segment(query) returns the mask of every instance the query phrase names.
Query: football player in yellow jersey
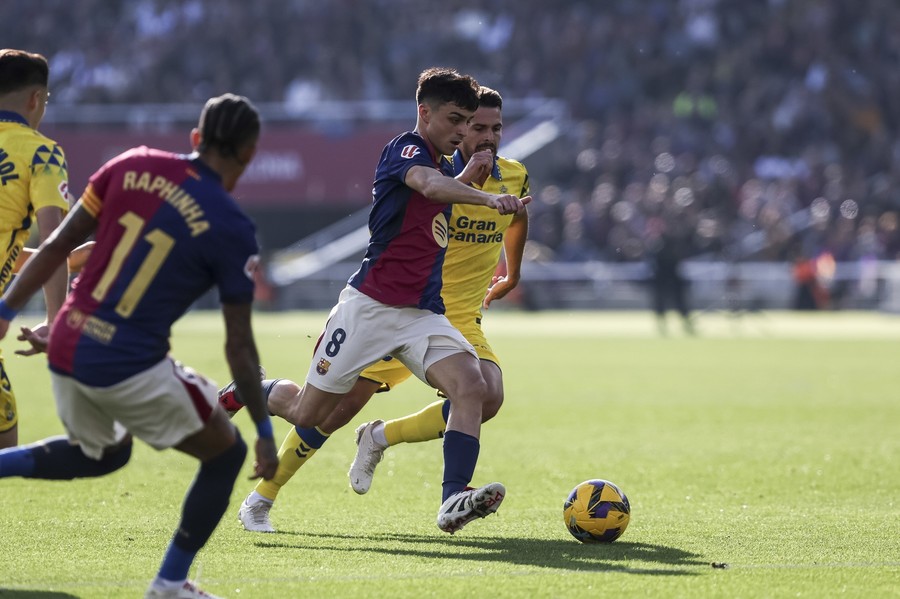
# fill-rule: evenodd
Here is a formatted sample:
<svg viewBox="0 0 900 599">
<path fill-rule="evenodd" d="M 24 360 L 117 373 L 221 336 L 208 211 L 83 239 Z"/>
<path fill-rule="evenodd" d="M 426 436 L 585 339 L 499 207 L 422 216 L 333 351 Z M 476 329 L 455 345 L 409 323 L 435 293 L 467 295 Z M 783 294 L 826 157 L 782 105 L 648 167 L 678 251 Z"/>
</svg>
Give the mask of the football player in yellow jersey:
<svg viewBox="0 0 900 599">
<path fill-rule="evenodd" d="M 7 286 L 20 259 L 32 222 L 37 221 L 40 241 L 45 241 L 61 222 L 69 208 L 67 164 L 62 149 L 53 141 L 37 131 L 50 94 L 48 86 L 49 68 L 47 60 L 41 55 L 13 49 L 1 49 L 0 54 L 0 242 L 2 266 L 0 270 L 0 290 Z M 18 445 L 17 413 L 15 397 L 3 361 L 0 356 L 0 449 Z M 64 301 L 67 289 L 66 267 L 61 267 L 44 286 L 46 321 L 28 331 L 36 339 L 46 339 L 53 319 Z"/>
<path fill-rule="evenodd" d="M 452 210 L 449 239 L 443 270 L 442 295 L 449 321 L 461 331 L 478 352 L 483 376 L 490 389 L 490 401 L 483 406 L 483 421 L 494 417 L 503 402 L 503 383 L 499 361 L 486 339 L 481 327 L 482 310 L 514 289 L 519 282 L 522 257 L 528 229 L 527 211 L 516 215 L 500 215 L 497 211 L 478 206 L 455 204 Z M 322 445 L 330 434 L 348 423 L 377 391 L 386 391 L 410 377 L 410 371 L 397 359 L 386 359 L 364 371 L 355 385 L 321 426 L 311 429 L 291 428 L 280 449 L 278 471 L 272 480 L 260 482 L 239 509 L 239 518 L 246 530 L 261 532 L 274 532 L 269 517 L 269 511 L 281 488 Z M 528 173 L 521 163 L 498 156 L 497 151 L 502 134 L 502 97 L 494 90 L 481 86 L 479 93 L 479 107 L 471 121 L 466 138 L 451 159 L 454 173 L 460 180 L 491 193 L 509 193 L 522 197 L 529 196 Z M 416 414 L 387 422 L 378 420 L 364 424 L 357 429 L 357 455 L 349 472 L 351 485 L 360 495 L 368 491 L 375 468 L 387 447 L 398 443 L 426 441 L 442 437 L 449 414 L 449 400 L 438 400 Z M 220 402 L 231 411 L 241 408 L 230 384 L 220 392 Z M 262 382 L 267 397 L 277 385 L 293 385 L 295 393 L 299 387 L 293 381 L 272 379 Z M 505 256 L 505 275 L 495 274 L 503 252 Z"/>
</svg>

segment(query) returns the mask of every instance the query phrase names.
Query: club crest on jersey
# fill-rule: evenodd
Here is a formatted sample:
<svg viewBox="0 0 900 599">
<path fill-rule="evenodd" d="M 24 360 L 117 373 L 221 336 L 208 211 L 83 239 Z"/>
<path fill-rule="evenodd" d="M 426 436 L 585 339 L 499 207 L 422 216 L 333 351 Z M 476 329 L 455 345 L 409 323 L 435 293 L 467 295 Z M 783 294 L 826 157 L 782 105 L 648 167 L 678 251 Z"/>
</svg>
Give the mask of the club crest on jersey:
<svg viewBox="0 0 900 599">
<path fill-rule="evenodd" d="M 443 248 L 446 248 L 448 244 L 448 233 L 449 229 L 447 220 L 443 213 L 438 213 L 434 218 L 432 224 L 432 230 L 433 236 L 438 245 Z"/>
<path fill-rule="evenodd" d="M 58 191 L 61 197 L 67 204 L 69 203 L 68 190 L 68 181 L 61 181 L 58 186 Z"/>
<path fill-rule="evenodd" d="M 316 371 L 319 375 L 323 375 L 327 374 L 331 364 L 331 362 L 323 358 L 321 358 L 316 367 Z"/>
<path fill-rule="evenodd" d="M 261 269 L 261 263 L 259 255 L 251 255 L 248 259 L 244 267 L 244 273 L 247 278 L 251 280 L 255 280 L 256 275 Z"/>
<path fill-rule="evenodd" d="M 411 144 L 404 147 L 401 151 L 401 157 L 407 159 L 411 159 L 420 153 L 421 150 L 419 146 Z"/>
</svg>

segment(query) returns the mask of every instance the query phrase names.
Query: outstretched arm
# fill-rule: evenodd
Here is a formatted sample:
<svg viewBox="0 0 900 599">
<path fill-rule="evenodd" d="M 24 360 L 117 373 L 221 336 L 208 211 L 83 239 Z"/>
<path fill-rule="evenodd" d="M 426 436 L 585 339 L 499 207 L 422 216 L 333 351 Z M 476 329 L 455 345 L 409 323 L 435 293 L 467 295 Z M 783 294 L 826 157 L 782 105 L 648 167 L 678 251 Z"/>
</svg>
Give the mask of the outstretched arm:
<svg viewBox="0 0 900 599">
<path fill-rule="evenodd" d="M 504 242 L 504 250 L 507 274 L 501 277 L 495 275 L 483 301 L 483 307 L 488 308 L 493 300 L 503 298 L 518 285 L 521 277 L 521 267 L 528 230 L 528 214 L 526 209 L 516 215 L 507 230 Z"/>
<path fill-rule="evenodd" d="M 15 279 L 0 301 L 0 339 L 4 338 L 8 332 L 9 322 L 28 301 L 58 270 L 72 250 L 94 231 L 97 220 L 79 203 L 60 225 L 39 248 Z"/>
<path fill-rule="evenodd" d="M 501 214 L 517 213 L 523 211 L 525 205 L 531 201 L 530 196 L 520 199 L 510 194 L 495 195 L 471 187 L 451 177 L 446 176 L 436 169 L 417 165 L 408 170 L 405 179 L 407 185 L 430 200 L 441 203 L 454 204 L 454 203 L 480 205 L 495 209 Z"/>
<path fill-rule="evenodd" d="M 30 346 L 26 349 L 19 349 L 14 352 L 22 356 L 31 356 L 41 353 L 46 352 L 49 339 L 49 325 L 53 323 L 48 322 L 33 328 L 24 326 L 20 327 L 20 333 L 16 340 L 27 342 Z M 95 245 L 96 241 L 88 241 L 75 248 L 67 257 L 68 270 L 70 274 L 79 273 L 82 269 Z M 16 274 L 23 268 L 27 261 L 37 253 L 36 249 L 24 248 L 19 255 L 14 270 Z"/>
</svg>

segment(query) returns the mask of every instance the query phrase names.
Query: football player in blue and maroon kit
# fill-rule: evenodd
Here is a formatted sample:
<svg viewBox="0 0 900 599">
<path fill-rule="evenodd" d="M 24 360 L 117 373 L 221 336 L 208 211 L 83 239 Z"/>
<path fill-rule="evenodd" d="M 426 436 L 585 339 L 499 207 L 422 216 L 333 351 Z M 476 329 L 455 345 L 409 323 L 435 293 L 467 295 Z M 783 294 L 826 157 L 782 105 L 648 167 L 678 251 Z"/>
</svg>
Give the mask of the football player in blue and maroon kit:
<svg viewBox="0 0 900 599">
<path fill-rule="evenodd" d="M 469 488 L 478 458 L 482 408 L 489 395 L 476 351 L 444 315 L 441 272 L 449 237 L 448 220 L 452 203 L 487 206 L 503 214 L 521 213 L 530 199 L 508 194 L 491 194 L 453 179 L 443 156 L 452 155 L 467 134 L 469 122 L 478 106 L 478 84 L 474 79 L 447 68 L 429 68 L 419 76 L 416 98 L 418 106 L 415 130 L 401 134 L 385 146 L 376 170 L 369 226 L 372 235 L 361 267 L 350 279 L 330 315 L 316 349 L 302 390 L 288 380 L 267 386 L 269 410 L 297 426 L 285 442 L 289 446 L 299 429 L 313 429 L 324 421 L 365 368 L 387 356 L 400 360 L 415 376 L 448 394 L 452 406 L 444 440 L 444 470 L 441 507 L 437 519 L 439 529 L 452 533 L 474 519 L 495 512 L 506 493 L 502 483 L 491 483 L 476 489 Z M 253 492 L 241 510 L 256 510 L 259 521 L 264 523 L 271 502 Z"/>
<path fill-rule="evenodd" d="M 254 226 L 229 194 L 255 153 L 260 127 L 259 113 L 246 98 L 229 94 L 208 101 L 191 136 L 193 155 L 179 155 L 142 147 L 125 152 L 97 170 L 71 214 L 25 266 L 0 302 L 0 339 L 6 336 L 10 321 L 80 242 L 93 233 L 97 242 L 52 328 L 47 351 L 58 412 L 69 436 L 0 452 L 0 476 L 57 479 L 103 476 L 125 465 L 130 458 L 132 434 L 158 449 L 173 447 L 199 459 L 200 469 L 185 499 L 182 518 L 147 597 L 211 597 L 186 579 L 190 565 L 221 519 L 247 452 L 245 443 L 218 404 L 215 384 L 169 357 L 171 327 L 197 299 L 214 286 L 218 290 L 226 327 L 226 359 L 258 429 L 254 476 L 271 479 L 278 467 L 272 431 L 259 383 L 257 351 L 252 331 L 253 272 L 259 262 Z"/>
</svg>

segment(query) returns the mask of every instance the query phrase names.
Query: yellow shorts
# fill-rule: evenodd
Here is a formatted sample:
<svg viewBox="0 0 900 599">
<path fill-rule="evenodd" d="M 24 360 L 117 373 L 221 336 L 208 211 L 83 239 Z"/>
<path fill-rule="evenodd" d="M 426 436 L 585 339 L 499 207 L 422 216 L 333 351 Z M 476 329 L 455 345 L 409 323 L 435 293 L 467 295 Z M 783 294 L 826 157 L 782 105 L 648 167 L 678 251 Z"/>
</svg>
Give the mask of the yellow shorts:
<svg viewBox="0 0 900 599">
<path fill-rule="evenodd" d="M 15 396 L 5 369 L 5 365 L 1 356 L 0 359 L 0 432 L 5 432 L 10 430 L 16 426 L 17 422 L 17 413 Z"/>
<path fill-rule="evenodd" d="M 365 369 L 359 376 L 382 384 L 379 392 L 387 391 L 409 378 L 412 373 L 399 360 L 388 357 Z M 499 361 L 488 342 L 479 324 L 475 322 L 468 323 L 466 327 L 459 327 L 457 322 L 450 321 L 458 328 L 476 351 L 480 359 L 493 362 L 499 366 Z"/>
</svg>

